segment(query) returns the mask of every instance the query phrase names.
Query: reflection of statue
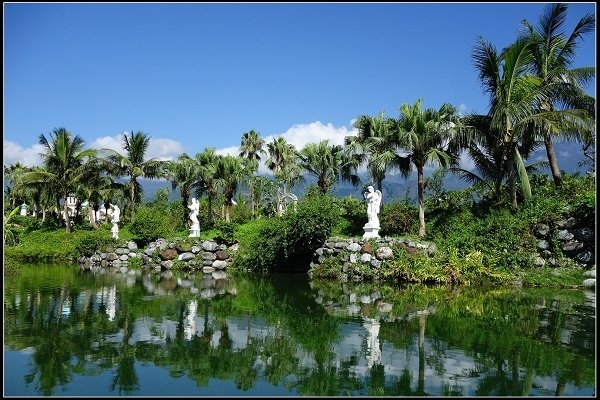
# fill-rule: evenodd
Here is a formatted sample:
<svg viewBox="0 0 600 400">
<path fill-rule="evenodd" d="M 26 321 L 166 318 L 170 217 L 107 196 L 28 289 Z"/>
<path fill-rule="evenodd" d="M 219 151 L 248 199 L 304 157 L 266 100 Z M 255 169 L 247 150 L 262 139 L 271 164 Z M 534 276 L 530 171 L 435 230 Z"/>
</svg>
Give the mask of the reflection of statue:
<svg viewBox="0 0 600 400">
<path fill-rule="evenodd" d="M 112 216 L 111 223 L 112 221 L 112 226 L 111 230 L 113 239 L 118 240 L 118 231 L 119 233 L 118 223 L 120 220 L 120 208 L 116 205 L 110 204 L 110 207 L 112 211 Z"/>
<path fill-rule="evenodd" d="M 378 230 L 379 232 L 380 226 L 378 216 L 380 210 L 380 206 L 382 198 L 381 190 L 374 190 L 373 186 L 368 186 L 368 192 L 364 193 L 365 198 L 368 202 L 367 211 L 368 220 L 366 225 L 364 227 L 365 233 L 362 238 L 372 238 L 379 237 Z"/>
<path fill-rule="evenodd" d="M 190 228 L 190 232 L 189 237 L 199 237 L 199 222 L 198 218 L 199 208 L 199 204 L 198 200 L 194 197 L 193 199 L 192 197 L 192 202 L 188 207 L 190 210 L 190 219 L 192 222 L 192 224 Z"/>
</svg>

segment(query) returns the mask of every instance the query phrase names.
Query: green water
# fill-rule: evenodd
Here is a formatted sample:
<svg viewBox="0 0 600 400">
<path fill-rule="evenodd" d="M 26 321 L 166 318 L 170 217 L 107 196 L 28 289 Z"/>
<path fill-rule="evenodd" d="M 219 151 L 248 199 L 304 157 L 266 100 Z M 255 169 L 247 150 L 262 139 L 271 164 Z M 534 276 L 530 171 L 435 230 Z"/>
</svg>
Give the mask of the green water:
<svg viewBox="0 0 600 400">
<path fill-rule="evenodd" d="M 303 275 L 252 276 L 228 272 L 226 279 L 213 279 L 202 274 L 163 276 L 152 274 L 94 273 L 67 266 L 32 265 L 19 267 L 18 272 L 4 277 L 4 396 L 428 396 L 595 396 L 595 292 L 577 290 L 462 287 L 393 286 L 309 281 Z"/>
</svg>

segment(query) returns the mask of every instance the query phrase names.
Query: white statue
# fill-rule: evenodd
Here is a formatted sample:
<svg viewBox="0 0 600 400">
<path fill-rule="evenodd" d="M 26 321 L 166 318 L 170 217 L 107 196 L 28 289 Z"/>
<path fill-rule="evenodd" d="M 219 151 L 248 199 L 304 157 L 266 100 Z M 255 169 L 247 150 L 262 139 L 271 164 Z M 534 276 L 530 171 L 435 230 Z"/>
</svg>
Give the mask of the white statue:
<svg viewBox="0 0 600 400">
<path fill-rule="evenodd" d="M 22 216 L 26 216 L 27 214 L 27 207 L 26 203 L 23 203 L 20 207 L 20 215 Z"/>
<path fill-rule="evenodd" d="M 189 237 L 199 237 L 199 230 L 200 230 L 198 217 L 199 209 L 199 203 L 196 197 L 192 198 L 192 203 L 188 207 L 190 211 L 190 219 L 192 223 L 190 228 L 190 232 Z"/>
<path fill-rule="evenodd" d="M 367 223 L 364 227 L 365 233 L 362 238 L 374 238 L 379 237 L 378 230 L 379 232 L 380 226 L 378 216 L 380 209 L 381 202 L 382 198 L 382 193 L 378 190 L 374 190 L 373 186 L 368 186 L 367 191 L 364 195 L 366 200 L 368 201 L 367 209 L 367 213 L 368 219 Z"/>
<path fill-rule="evenodd" d="M 118 240 L 118 231 L 119 233 L 118 223 L 120 220 L 120 208 L 116 205 L 110 204 L 110 207 L 112 211 L 112 216 L 111 223 L 112 221 L 112 226 L 111 230 L 113 239 Z"/>
</svg>

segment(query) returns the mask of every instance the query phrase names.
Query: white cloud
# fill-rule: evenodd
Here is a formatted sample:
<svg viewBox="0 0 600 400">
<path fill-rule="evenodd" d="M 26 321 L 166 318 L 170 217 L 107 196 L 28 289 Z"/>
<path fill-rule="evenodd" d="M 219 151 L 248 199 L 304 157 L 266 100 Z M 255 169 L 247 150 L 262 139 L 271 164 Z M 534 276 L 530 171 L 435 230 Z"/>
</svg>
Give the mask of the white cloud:
<svg viewBox="0 0 600 400">
<path fill-rule="evenodd" d="M 24 148 L 20 145 L 14 142 L 8 140 L 4 140 L 3 145 L 3 162 L 6 166 L 19 162 L 23 165 L 31 167 L 42 165 L 42 159 L 40 154 L 44 152 L 44 147 L 39 144 L 35 144 L 27 148 Z"/>
<path fill-rule="evenodd" d="M 229 155 L 234 156 L 238 156 L 239 154 L 239 146 L 232 146 L 225 148 L 216 150 L 215 152 L 217 155 L 221 155 L 225 156 Z"/>
<path fill-rule="evenodd" d="M 343 145 L 345 136 L 350 136 L 357 135 L 358 130 L 354 128 L 349 128 L 345 126 L 335 127 L 330 123 L 324 124 L 319 121 L 306 124 L 298 124 L 294 125 L 281 134 L 271 135 L 264 137 L 265 144 L 270 143 L 277 137 L 282 137 L 299 151 L 308 143 L 318 143 L 323 140 L 329 140 L 329 145 Z M 239 155 L 239 146 L 232 146 L 216 150 L 216 153 L 220 155 Z M 268 158 L 268 154 L 266 153 L 261 156 L 261 160 L 258 171 L 259 174 L 271 174 L 271 171 L 266 168 L 265 162 Z M 350 124 L 352 127 L 353 120 Z"/>
<path fill-rule="evenodd" d="M 296 124 L 283 133 L 278 135 L 270 135 L 265 138 L 265 142 L 270 143 L 277 137 L 283 137 L 289 143 L 294 145 L 297 150 L 301 150 L 307 143 L 318 143 L 323 140 L 329 140 L 329 145 L 343 145 L 345 136 L 350 136 L 357 135 L 358 131 L 355 127 L 349 129 L 345 126 L 335 127 L 330 123 L 325 125 L 319 121 L 316 121 L 308 124 Z"/>
<path fill-rule="evenodd" d="M 472 171 L 475 169 L 475 164 L 473 160 L 468 154 L 468 152 L 464 151 L 460 154 L 459 167 L 465 170 Z"/>
<path fill-rule="evenodd" d="M 458 110 L 457 110 L 459 115 L 462 116 L 466 115 L 470 112 L 470 108 L 466 105 L 465 104 L 461 104 L 458 106 Z"/>
</svg>

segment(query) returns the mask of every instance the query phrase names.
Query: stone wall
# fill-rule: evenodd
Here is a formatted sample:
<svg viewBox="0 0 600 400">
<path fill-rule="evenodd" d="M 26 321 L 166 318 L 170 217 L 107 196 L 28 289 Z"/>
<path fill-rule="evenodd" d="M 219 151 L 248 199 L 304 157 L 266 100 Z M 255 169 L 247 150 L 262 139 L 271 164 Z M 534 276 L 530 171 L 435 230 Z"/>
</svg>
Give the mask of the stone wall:
<svg viewBox="0 0 600 400">
<path fill-rule="evenodd" d="M 391 260 L 393 256 L 392 246 L 402 248 L 410 255 L 414 255 L 418 252 L 423 252 L 429 255 L 433 255 L 437 249 L 434 243 L 424 242 L 401 238 L 393 238 L 387 237 L 367 240 L 363 239 L 351 239 L 333 237 L 327 240 L 322 247 L 318 248 L 313 255 L 312 261 L 310 265 L 309 275 L 312 279 L 312 269 L 317 268 L 326 260 L 332 257 L 338 258 L 340 262 L 340 270 L 343 281 L 358 281 L 362 280 L 361 267 L 380 268 L 387 260 Z"/>
</svg>

